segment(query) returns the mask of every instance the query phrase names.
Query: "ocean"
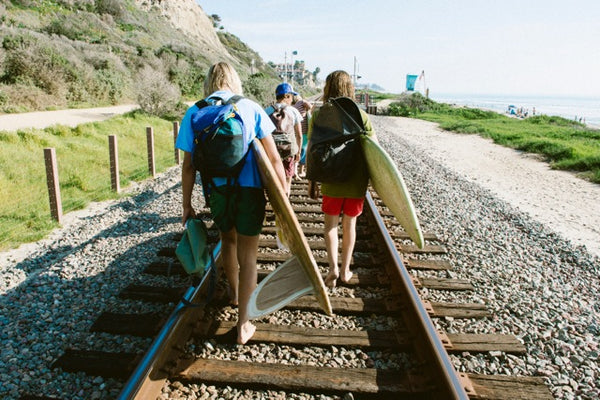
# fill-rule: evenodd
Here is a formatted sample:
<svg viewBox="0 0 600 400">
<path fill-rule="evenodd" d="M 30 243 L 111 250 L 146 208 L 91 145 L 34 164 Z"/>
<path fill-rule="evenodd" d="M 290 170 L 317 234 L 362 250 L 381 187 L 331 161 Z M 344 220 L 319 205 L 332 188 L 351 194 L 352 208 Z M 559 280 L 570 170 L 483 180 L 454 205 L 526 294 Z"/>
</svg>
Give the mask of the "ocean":
<svg viewBox="0 0 600 400">
<path fill-rule="evenodd" d="M 562 97 L 540 96 L 524 96 L 490 95 L 446 94 L 429 94 L 433 101 L 491 110 L 501 113 L 505 113 L 510 105 L 527 110 L 531 117 L 534 107 L 536 115 L 544 114 L 554 116 L 559 116 L 571 120 L 575 119 L 583 121 L 588 125 L 598 128 L 600 128 L 600 97 L 596 98 L 590 97 Z"/>
</svg>

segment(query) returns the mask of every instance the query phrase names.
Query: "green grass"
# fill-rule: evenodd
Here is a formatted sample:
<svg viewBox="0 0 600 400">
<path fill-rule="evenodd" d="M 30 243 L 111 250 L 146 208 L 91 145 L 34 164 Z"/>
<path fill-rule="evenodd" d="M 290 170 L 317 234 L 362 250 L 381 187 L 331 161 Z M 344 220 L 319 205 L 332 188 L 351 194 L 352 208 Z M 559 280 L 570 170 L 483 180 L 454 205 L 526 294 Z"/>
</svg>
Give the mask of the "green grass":
<svg viewBox="0 0 600 400">
<path fill-rule="evenodd" d="M 130 182 L 150 178 L 147 161 L 146 127 L 153 126 L 156 172 L 160 172 L 174 165 L 172 122 L 134 112 L 123 116 L 119 116 L 106 121 L 84 124 L 74 128 L 58 125 L 42 130 L 30 129 L 13 132 L 0 131 L 0 251 L 16 247 L 21 244 L 41 239 L 59 225 L 51 219 L 50 212 L 43 149 L 49 147 L 55 148 L 56 152 L 63 213 L 85 208 L 90 202 L 117 198 L 121 196 L 111 190 L 108 142 L 108 135 L 117 135 L 120 180 L 121 188 L 126 188 Z"/>
<path fill-rule="evenodd" d="M 552 168 L 576 172 L 580 177 L 596 183 L 600 183 L 600 130 L 589 128 L 577 122 L 558 117 L 544 115 L 531 117 L 524 120 L 512 118 L 494 112 L 447 105 L 436 103 L 428 99 L 420 110 L 415 107 L 410 108 L 409 116 L 439 123 L 442 129 L 459 133 L 470 134 L 476 134 L 491 139 L 498 144 L 526 152 L 540 154 L 548 161 Z"/>
</svg>

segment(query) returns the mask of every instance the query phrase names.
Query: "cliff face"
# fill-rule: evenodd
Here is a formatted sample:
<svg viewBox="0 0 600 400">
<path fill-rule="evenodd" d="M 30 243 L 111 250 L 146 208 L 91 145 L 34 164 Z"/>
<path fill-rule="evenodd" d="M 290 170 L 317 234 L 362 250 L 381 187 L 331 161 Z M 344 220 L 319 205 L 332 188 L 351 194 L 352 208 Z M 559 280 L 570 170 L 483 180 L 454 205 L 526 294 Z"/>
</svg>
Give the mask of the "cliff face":
<svg viewBox="0 0 600 400">
<path fill-rule="evenodd" d="M 221 42 L 218 37 L 211 20 L 195 0 L 135 0 L 136 5 L 143 10 L 156 12 L 167 20 L 178 30 L 184 35 L 194 39 L 200 48 L 211 62 L 222 60 L 227 61 L 232 61 L 233 59 L 229 52 Z"/>
<path fill-rule="evenodd" d="M 0 112 L 22 112 L 38 110 L 126 103 L 136 101 L 140 93 L 146 93 L 141 83 L 150 85 L 152 81 L 140 78 L 143 70 L 151 69 L 151 76 L 177 88 L 184 98 L 193 98 L 202 92 L 201 84 L 209 66 L 218 61 L 229 61 L 244 80 L 249 79 L 251 71 L 263 73 L 247 83 L 249 95 L 261 100 L 264 86 L 273 86 L 277 80 L 274 70 L 261 59 L 259 55 L 233 34 L 216 31 L 210 18 L 194 0 L 138 0 L 95 2 L 91 0 L 57 0 L 46 2 L 0 0 L 0 96 Z"/>
</svg>

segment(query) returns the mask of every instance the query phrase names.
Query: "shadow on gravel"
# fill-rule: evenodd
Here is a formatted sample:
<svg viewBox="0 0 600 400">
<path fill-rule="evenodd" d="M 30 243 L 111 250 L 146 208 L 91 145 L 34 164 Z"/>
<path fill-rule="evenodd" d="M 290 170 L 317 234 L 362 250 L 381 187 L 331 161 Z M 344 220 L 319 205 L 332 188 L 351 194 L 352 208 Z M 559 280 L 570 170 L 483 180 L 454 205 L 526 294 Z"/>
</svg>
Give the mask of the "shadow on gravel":
<svg viewBox="0 0 600 400">
<path fill-rule="evenodd" d="M 54 395 L 68 392 L 69 382 L 60 377 L 60 370 L 51 369 L 51 365 L 66 348 L 81 348 L 108 351 L 140 352 L 148 338 L 138 338 L 125 335 L 108 337 L 100 333 L 89 333 L 90 327 L 102 312 L 121 307 L 127 300 L 117 297 L 123 288 L 142 279 L 144 271 L 156 258 L 160 248 L 173 246 L 175 235 L 183 230 L 180 221 L 180 209 L 173 206 L 180 197 L 180 185 L 176 184 L 158 192 L 148 190 L 122 200 L 75 224 L 59 239 L 53 241 L 50 247 L 38 250 L 33 256 L 9 268 L 24 271 L 28 277 L 17 286 L 6 291 L 0 298 L 0 340 L 2 351 L 0 361 L 3 371 L 3 381 L 0 387 L 0 398 L 19 398 L 20 394 L 38 390 L 40 382 L 54 382 L 44 395 Z M 110 397 L 119 391 L 122 382 L 104 381 L 94 377 L 87 377 L 89 384 L 83 385 L 103 392 Z M 173 286 L 180 277 L 150 277 L 151 284 Z M 88 227 L 99 232 L 75 246 L 71 241 L 87 233 Z M 142 309 L 141 303 L 133 306 Z"/>
</svg>

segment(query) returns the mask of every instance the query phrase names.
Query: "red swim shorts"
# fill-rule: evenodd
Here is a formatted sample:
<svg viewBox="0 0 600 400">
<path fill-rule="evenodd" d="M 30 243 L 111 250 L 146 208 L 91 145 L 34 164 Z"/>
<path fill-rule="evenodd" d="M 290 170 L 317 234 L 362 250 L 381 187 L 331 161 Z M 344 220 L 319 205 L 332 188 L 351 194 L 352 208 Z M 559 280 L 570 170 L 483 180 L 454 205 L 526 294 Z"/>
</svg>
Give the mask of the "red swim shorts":
<svg viewBox="0 0 600 400">
<path fill-rule="evenodd" d="M 350 217 L 354 217 L 358 216 L 362 213 L 363 209 L 364 202 L 364 198 L 341 198 L 331 197 L 324 195 L 322 197 L 322 210 L 325 214 L 330 215 L 339 215 L 342 213 Z"/>
<path fill-rule="evenodd" d="M 286 157 L 288 158 L 282 160 L 283 165 L 286 177 L 293 177 L 295 174 L 295 167 L 296 163 L 294 157 Z"/>
</svg>

